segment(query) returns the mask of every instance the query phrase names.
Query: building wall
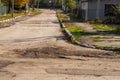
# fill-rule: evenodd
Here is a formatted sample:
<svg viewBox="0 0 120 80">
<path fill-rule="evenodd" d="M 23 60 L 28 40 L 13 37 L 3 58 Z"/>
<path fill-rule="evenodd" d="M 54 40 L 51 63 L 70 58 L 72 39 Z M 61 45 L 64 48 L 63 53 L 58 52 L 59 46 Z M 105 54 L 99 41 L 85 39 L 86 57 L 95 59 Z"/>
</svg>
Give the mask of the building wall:
<svg viewBox="0 0 120 80">
<path fill-rule="evenodd" d="M 97 4 L 97 0 L 89 0 L 88 3 L 88 20 L 94 20 L 96 17 Z M 105 9 L 105 4 L 118 4 L 120 7 L 120 0 L 101 0 L 100 4 L 99 15 L 100 19 L 104 20 L 105 18 L 104 14 L 105 15 L 104 13 Z"/>
<path fill-rule="evenodd" d="M 9 7 L 7 6 L 0 6 L 0 15 L 3 15 L 8 13 L 9 9 Z"/>
<path fill-rule="evenodd" d="M 88 1 L 88 20 L 92 20 L 95 19 L 96 15 L 96 9 L 97 5 L 96 0 L 90 0 L 92 1 Z"/>
</svg>

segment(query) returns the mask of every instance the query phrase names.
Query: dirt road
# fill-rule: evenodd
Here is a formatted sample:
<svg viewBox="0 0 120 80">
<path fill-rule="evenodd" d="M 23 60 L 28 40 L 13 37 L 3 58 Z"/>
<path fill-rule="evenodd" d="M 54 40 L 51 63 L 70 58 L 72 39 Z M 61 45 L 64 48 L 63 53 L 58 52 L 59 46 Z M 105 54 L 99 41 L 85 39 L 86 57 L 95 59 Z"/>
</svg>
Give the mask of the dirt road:
<svg viewBox="0 0 120 80">
<path fill-rule="evenodd" d="M 0 37 L 1 35 L 0 42 L 0 80 L 120 80 L 120 62 L 119 55 L 114 54 L 114 53 L 109 51 L 105 51 L 87 48 L 85 48 L 71 44 L 66 41 L 64 36 L 60 28 L 59 23 L 54 10 L 42 9 L 41 8 L 42 14 L 31 18 L 24 21 L 18 22 L 14 25 L 10 27 L 6 28 L 0 29 Z"/>
</svg>

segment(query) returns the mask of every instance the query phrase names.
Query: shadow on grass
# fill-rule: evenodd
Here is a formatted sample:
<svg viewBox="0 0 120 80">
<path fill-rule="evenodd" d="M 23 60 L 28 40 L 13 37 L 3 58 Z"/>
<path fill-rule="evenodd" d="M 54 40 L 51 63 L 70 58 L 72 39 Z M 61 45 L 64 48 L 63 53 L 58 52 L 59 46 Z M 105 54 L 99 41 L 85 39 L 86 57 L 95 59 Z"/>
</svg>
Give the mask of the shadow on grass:
<svg viewBox="0 0 120 80">
<path fill-rule="evenodd" d="M 120 28 L 116 28 L 115 30 L 107 31 L 98 31 L 98 33 L 106 34 L 119 35 L 120 35 Z"/>
<path fill-rule="evenodd" d="M 71 32 L 73 36 L 74 35 L 75 38 L 78 42 L 82 36 L 89 36 L 94 35 L 98 35 L 100 33 L 94 32 L 86 32 L 82 31 L 80 32 Z"/>
<path fill-rule="evenodd" d="M 113 31 L 106 31 L 92 32 L 88 32 L 82 31 L 70 32 L 73 34 L 77 41 L 78 40 L 79 41 L 82 36 L 91 36 L 96 35 L 103 36 L 107 35 L 108 36 L 120 36 L 120 31 L 119 30 L 115 30 Z"/>
<path fill-rule="evenodd" d="M 80 35 L 83 36 L 81 35 L 86 36 L 89 35 L 87 36 L 92 35 L 99 35 L 99 33 L 97 32 L 70 32 L 74 35 Z"/>
</svg>

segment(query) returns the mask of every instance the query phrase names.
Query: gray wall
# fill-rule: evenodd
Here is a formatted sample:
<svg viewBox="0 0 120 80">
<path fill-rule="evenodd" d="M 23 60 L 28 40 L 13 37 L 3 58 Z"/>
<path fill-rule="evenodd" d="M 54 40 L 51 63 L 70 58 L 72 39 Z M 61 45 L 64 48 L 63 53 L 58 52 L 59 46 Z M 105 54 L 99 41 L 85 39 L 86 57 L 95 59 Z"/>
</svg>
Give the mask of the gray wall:
<svg viewBox="0 0 120 80">
<path fill-rule="evenodd" d="M 96 9 L 97 5 L 96 0 L 89 0 L 88 3 L 88 20 L 92 20 L 95 19 L 96 15 Z"/>
<path fill-rule="evenodd" d="M 88 20 L 94 20 L 96 18 L 96 14 L 97 4 L 97 0 L 88 0 Z M 119 4 L 120 6 L 120 0 L 101 0 L 100 5 L 100 12 L 99 13 L 100 19 L 104 20 L 105 18 L 104 14 L 105 8 L 105 4 Z"/>
<path fill-rule="evenodd" d="M 0 6 L 0 15 L 3 15 L 7 13 L 9 9 L 9 7 L 7 6 Z"/>
</svg>

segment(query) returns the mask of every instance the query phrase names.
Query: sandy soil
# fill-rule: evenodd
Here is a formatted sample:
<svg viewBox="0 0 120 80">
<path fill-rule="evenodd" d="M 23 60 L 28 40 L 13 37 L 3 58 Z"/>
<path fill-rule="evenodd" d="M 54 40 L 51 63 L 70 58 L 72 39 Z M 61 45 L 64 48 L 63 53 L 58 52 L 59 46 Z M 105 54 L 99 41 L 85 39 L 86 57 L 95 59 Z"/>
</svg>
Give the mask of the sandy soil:
<svg viewBox="0 0 120 80">
<path fill-rule="evenodd" d="M 6 28 L 0 29 L 0 37 L 1 35 L 0 42 L 0 80 L 120 80 L 120 65 L 119 60 L 120 62 L 119 55 L 118 55 L 112 52 L 108 51 L 99 50 L 87 48 L 82 47 L 71 44 L 66 41 L 64 36 L 60 28 L 59 23 L 54 10 L 42 9 L 40 10 L 44 13 L 31 18 L 24 21 L 18 22 L 14 25 L 10 27 Z"/>
</svg>

